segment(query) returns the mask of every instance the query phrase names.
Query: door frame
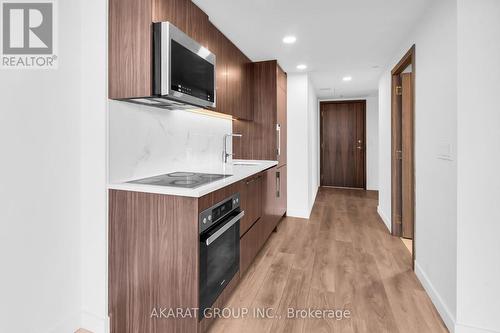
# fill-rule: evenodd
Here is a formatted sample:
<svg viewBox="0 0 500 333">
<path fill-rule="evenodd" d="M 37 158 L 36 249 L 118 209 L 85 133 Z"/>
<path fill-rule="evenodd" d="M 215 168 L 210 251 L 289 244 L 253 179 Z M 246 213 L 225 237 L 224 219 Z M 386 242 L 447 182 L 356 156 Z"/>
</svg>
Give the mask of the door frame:
<svg viewBox="0 0 500 333">
<path fill-rule="evenodd" d="M 412 194 L 413 216 L 412 262 L 413 270 L 416 256 L 415 240 L 416 236 L 415 232 L 416 228 L 415 191 L 415 104 L 415 100 L 416 56 L 416 46 L 414 44 L 391 71 L 391 235 L 400 237 L 402 233 L 402 225 L 396 222 L 396 216 L 395 207 L 397 187 L 397 157 L 395 144 L 396 138 L 396 123 L 397 115 L 396 111 L 397 107 L 397 103 L 395 77 L 400 75 L 409 65 L 412 65 L 412 113 L 410 117 L 412 133 L 410 134 L 412 151 L 410 155 L 410 164 L 412 171 L 412 180 L 410 184 L 410 190 Z"/>
<path fill-rule="evenodd" d="M 320 187 L 322 182 L 323 164 L 323 119 L 321 106 L 324 104 L 346 104 L 363 103 L 364 119 L 364 135 L 363 139 L 364 151 L 363 166 L 364 164 L 363 181 L 363 188 L 349 188 L 352 189 L 366 190 L 367 178 L 367 157 L 366 146 L 367 148 L 366 139 L 366 125 L 367 121 L 366 116 L 366 109 L 367 99 L 353 99 L 341 100 L 335 99 L 333 100 L 319 100 L 319 138 L 320 162 L 319 166 L 320 172 L 319 171 L 320 179 L 319 181 Z"/>
</svg>

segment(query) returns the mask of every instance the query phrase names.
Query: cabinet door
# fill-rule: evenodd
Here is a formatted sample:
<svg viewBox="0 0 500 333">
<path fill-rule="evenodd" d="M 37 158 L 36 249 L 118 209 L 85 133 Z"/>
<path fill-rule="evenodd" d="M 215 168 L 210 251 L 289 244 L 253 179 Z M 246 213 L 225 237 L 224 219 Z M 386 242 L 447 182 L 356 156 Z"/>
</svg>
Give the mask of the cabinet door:
<svg viewBox="0 0 500 333">
<path fill-rule="evenodd" d="M 286 91 L 279 87 L 277 89 L 277 153 L 278 167 L 284 166 L 287 162 L 287 117 L 286 113 L 287 109 L 287 98 Z"/>
<path fill-rule="evenodd" d="M 243 94 L 244 92 L 243 101 L 244 105 L 246 109 L 246 119 L 252 121 L 254 120 L 253 93 L 253 64 L 251 60 L 244 55 L 243 56 L 244 77 L 243 82 Z"/>
<path fill-rule="evenodd" d="M 109 83 L 108 81 L 109 98 L 116 99 L 146 96 L 150 96 L 152 92 L 151 61 L 152 57 L 151 36 L 152 32 L 151 25 L 151 1 L 145 0 L 109 0 L 109 52 L 108 69 Z"/>
<path fill-rule="evenodd" d="M 263 202 L 262 211 L 262 217 L 264 225 L 263 227 L 264 233 L 264 237 L 266 240 L 276 226 L 279 220 L 278 199 L 277 195 L 278 187 L 278 180 L 276 176 L 277 168 L 273 167 L 266 172 L 263 178 L 263 187 L 265 183 L 265 189 L 261 192 L 263 193 L 262 198 Z"/>
<path fill-rule="evenodd" d="M 238 63 L 239 81 L 239 106 L 240 109 L 239 114 L 239 118 L 246 120 L 253 120 L 252 95 L 252 84 L 251 86 L 252 71 L 251 60 L 246 57 L 242 52 L 238 50 Z"/>
<path fill-rule="evenodd" d="M 191 1 L 187 1 L 187 25 L 185 33 L 195 40 L 200 44 L 205 47 L 209 49 L 210 33 L 209 24 L 210 24 L 208 16 L 197 6 Z"/>
<path fill-rule="evenodd" d="M 245 213 L 240 225 L 240 236 L 244 234 L 262 215 L 262 204 L 261 200 L 262 186 L 262 175 L 256 175 L 245 180 L 241 182 L 240 198 L 241 200 L 241 208 Z"/>
<path fill-rule="evenodd" d="M 278 168 L 276 172 L 278 192 L 277 190 L 277 215 L 279 219 L 285 215 L 287 208 L 287 166 L 285 165 Z"/>
<path fill-rule="evenodd" d="M 239 50 L 232 44 L 232 42 L 225 38 L 225 50 L 227 62 L 226 82 L 227 100 L 226 110 L 224 110 L 224 113 L 234 116 L 236 118 L 240 118 L 241 109 L 239 104 L 240 102 L 241 80 L 240 79 L 241 73 L 239 72 L 238 61 Z"/>
<path fill-rule="evenodd" d="M 226 47 L 225 51 L 227 62 L 226 80 L 227 98 L 227 109 L 223 112 L 239 119 L 250 120 L 252 119 L 251 114 L 249 89 L 250 81 L 248 76 L 252 74 L 249 70 L 249 60 L 233 43 L 226 39 Z"/>
<path fill-rule="evenodd" d="M 263 220 L 259 219 L 245 234 L 240 240 L 240 274 L 242 275 L 247 269 L 251 264 L 261 248 L 265 242 L 264 233 L 263 226 L 264 228 Z"/>
<path fill-rule="evenodd" d="M 186 32 L 188 27 L 188 9 L 190 1 L 188 0 L 152 0 L 152 9 L 151 13 L 153 22 L 161 22 L 168 21 L 181 30 L 181 31 Z"/>
<path fill-rule="evenodd" d="M 226 113 L 227 107 L 227 92 L 226 88 L 227 66 L 227 55 L 226 51 L 227 43 L 225 38 L 223 34 L 214 26 L 210 22 L 209 27 L 210 32 L 209 43 L 209 50 L 216 55 L 216 111 L 222 113 Z"/>
<path fill-rule="evenodd" d="M 252 95 L 254 112 L 254 120 L 253 131 L 255 132 L 253 141 L 248 144 L 253 146 L 254 154 L 254 159 L 276 160 L 277 138 L 276 123 L 277 125 L 277 80 L 276 61 L 254 62 L 253 69 L 253 75 L 252 79 L 253 91 Z"/>
</svg>

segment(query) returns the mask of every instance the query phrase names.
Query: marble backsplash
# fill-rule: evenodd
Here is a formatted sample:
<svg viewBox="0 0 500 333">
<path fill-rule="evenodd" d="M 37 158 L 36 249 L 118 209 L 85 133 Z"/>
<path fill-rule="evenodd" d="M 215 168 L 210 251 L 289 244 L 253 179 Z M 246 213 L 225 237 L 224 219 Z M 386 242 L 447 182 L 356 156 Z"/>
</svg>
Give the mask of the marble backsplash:
<svg viewBox="0 0 500 333">
<path fill-rule="evenodd" d="M 188 171 L 218 173 L 224 172 L 224 165 L 222 161 L 223 134 L 232 133 L 232 120 L 219 118 L 181 110 L 177 111 L 165 110 L 116 101 L 109 101 L 109 140 L 108 144 L 109 160 L 109 181 L 113 182 L 144 177 L 178 171 Z M 228 151 L 231 152 L 231 140 L 228 138 Z"/>
</svg>

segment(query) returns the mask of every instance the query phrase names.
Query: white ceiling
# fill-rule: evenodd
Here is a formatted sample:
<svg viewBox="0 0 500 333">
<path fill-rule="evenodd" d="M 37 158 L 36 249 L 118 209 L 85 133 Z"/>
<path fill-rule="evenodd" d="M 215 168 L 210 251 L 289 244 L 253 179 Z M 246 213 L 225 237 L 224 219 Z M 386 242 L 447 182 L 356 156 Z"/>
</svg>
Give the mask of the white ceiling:
<svg viewBox="0 0 500 333">
<path fill-rule="evenodd" d="M 299 63 L 307 64 L 310 75 L 319 97 L 360 97 L 376 93 L 379 76 L 405 38 L 422 15 L 431 0 L 192 0 L 209 15 L 211 21 L 253 61 L 276 59 L 287 73 L 300 72 L 295 68 Z M 293 35 L 297 37 L 296 44 L 285 45 L 282 40 L 285 35 Z M 341 78 L 348 75 L 353 77 L 352 82 L 343 82 Z"/>
</svg>

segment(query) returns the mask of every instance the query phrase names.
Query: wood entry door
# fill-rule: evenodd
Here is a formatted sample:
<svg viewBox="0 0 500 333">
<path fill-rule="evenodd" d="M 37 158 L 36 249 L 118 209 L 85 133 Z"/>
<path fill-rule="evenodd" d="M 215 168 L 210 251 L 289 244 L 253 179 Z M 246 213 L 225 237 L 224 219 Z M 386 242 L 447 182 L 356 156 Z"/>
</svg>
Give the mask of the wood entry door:
<svg viewBox="0 0 500 333">
<path fill-rule="evenodd" d="M 396 170 L 399 174 L 397 178 L 399 191 L 398 192 L 399 197 L 396 204 L 397 222 L 401 224 L 401 237 L 413 239 L 414 222 L 413 173 L 414 175 L 412 162 L 413 150 L 413 116 L 412 73 L 402 73 L 399 78 L 400 90 L 396 97 L 401 100 L 397 103 L 400 107 L 397 119 L 400 123 L 396 124 L 401 127 L 395 133 L 399 136 L 395 142 L 399 145 L 396 148 L 396 158 L 397 168 Z"/>
<path fill-rule="evenodd" d="M 320 106 L 321 114 L 321 186 L 328 186 L 366 189 L 366 137 L 365 133 L 366 129 L 366 101 L 321 102 Z"/>
</svg>

